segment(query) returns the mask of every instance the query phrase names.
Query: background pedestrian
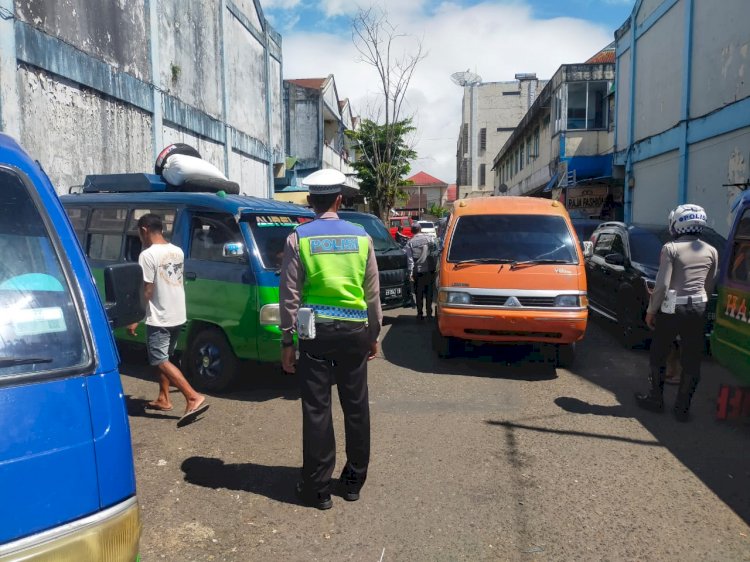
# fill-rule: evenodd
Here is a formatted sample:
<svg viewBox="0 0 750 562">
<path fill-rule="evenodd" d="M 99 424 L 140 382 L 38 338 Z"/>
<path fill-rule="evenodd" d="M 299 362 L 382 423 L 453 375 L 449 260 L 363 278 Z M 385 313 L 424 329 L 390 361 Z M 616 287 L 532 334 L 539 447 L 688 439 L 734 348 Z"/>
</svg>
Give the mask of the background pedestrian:
<svg viewBox="0 0 750 562">
<path fill-rule="evenodd" d="M 433 317 L 433 297 L 436 267 L 437 263 L 436 256 L 437 249 L 434 237 L 422 233 L 420 224 L 416 221 L 412 227 L 414 235 L 405 246 L 407 261 L 408 272 L 413 284 L 416 297 L 417 319 L 424 320 L 424 310 L 429 320 Z"/>
<path fill-rule="evenodd" d="M 186 308 L 183 282 L 184 254 L 180 248 L 170 243 L 164 238 L 162 221 L 159 215 L 148 213 L 138 219 L 138 230 L 143 249 L 138 259 L 143 271 L 144 295 L 148 303 L 146 321 L 146 345 L 149 364 L 157 368 L 159 375 L 159 394 L 157 400 L 147 403 L 147 408 L 162 411 L 172 411 L 169 389 L 171 383 L 184 395 L 186 402 L 185 412 L 178 422 L 178 426 L 186 425 L 196 420 L 199 415 L 208 409 L 206 398 L 195 391 L 187 381 L 179 368 L 169 360 L 173 353 L 181 330 L 186 321 Z M 137 323 L 128 327 L 129 333 L 136 336 Z"/>
</svg>

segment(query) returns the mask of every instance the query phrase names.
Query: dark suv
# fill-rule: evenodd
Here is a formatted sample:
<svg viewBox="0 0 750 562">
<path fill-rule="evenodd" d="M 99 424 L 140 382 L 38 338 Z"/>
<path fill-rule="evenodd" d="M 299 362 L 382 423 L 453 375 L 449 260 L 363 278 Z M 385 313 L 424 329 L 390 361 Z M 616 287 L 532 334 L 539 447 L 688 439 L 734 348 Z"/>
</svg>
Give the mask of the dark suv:
<svg viewBox="0 0 750 562">
<path fill-rule="evenodd" d="M 593 232 L 591 239 L 594 245 L 593 255 L 586 260 L 589 306 L 592 311 L 618 323 L 622 331 L 623 342 L 628 348 L 640 344 L 647 338 L 649 331 L 645 323 L 645 314 L 658 269 L 661 248 L 671 237 L 666 227 L 661 226 L 634 224 L 628 225 L 621 222 L 604 222 Z M 701 238 L 716 248 L 720 254 L 723 250 L 726 240 L 710 228 L 705 228 Z M 710 334 L 715 316 L 716 295 L 712 295 L 708 307 L 709 312 L 706 333 Z"/>
<path fill-rule="evenodd" d="M 376 216 L 366 213 L 351 211 L 339 211 L 339 217 L 344 220 L 361 225 L 372 239 L 379 272 L 381 305 L 383 309 L 397 308 L 411 305 L 410 288 L 407 271 L 407 258 L 403 250 L 393 239 L 383 223 Z"/>
</svg>

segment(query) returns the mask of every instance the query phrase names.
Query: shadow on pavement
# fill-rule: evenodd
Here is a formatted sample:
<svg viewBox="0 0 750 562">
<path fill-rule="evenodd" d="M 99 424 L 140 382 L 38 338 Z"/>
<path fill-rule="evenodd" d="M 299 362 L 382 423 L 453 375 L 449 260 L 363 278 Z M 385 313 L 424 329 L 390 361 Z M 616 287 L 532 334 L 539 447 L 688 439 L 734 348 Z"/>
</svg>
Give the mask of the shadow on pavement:
<svg viewBox="0 0 750 562">
<path fill-rule="evenodd" d="M 146 410 L 146 404 L 151 400 L 138 398 L 129 395 L 125 395 L 126 407 L 128 415 L 134 417 L 139 417 L 159 419 L 168 419 L 177 420 L 181 416 L 172 414 L 177 410 L 171 410 L 167 412 L 154 410 Z"/>
<path fill-rule="evenodd" d="M 300 475 L 299 467 L 277 466 L 271 466 L 249 463 L 226 464 L 222 459 L 195 456 L 185 459 L 181 465 L 185 481 L 194 485 L 214 489 L 224 489 L 249 492 L 267 497 L 280 502 L 301 505 L 294 492 L 295 485 Z"/>
<path fill-rule="evenodd" d="M 201 390 L 203 394 L 229 399 L 253 402 L 263 402 L 279 398 L 290 400 L 296 400 L 300 398 L 298 382 L 296 376 L 282 373 L 280 366 L 273 364 L 263 364 L 244 360 L 240 365 L 237 380 L 226 391 L 218 392 L 208 392 Z M 123 376 L 128 376 L 156 384 L 158 379 L 153 369 L 147 363 L 143 347 L 129 345 L 118 347 L 122 362 L 120 366 L 120 370 Z M 155 387 L 154 395 L 158 392 Z"/>
<path fill-rule="evenodd" d="M 403 314 L 390 317 L 390 327 L 381 343 L 382 352 L 385 359 L 399 367 L 422 373 L 515 379 L 529 381 L 538 381 L 551 380 L 557 377 L 554 365 L 546 360 L 539 351 L 532 346 L 467 345 L 465 349 L 450 359 L 440 359 L 432 349 L 432 332 L 435 328 L 434 321 L 424 321 L 418 322 L 413 314 Z"/>
<path fill-rule="evenodd" d="M 750 440 L 750 425 L 716 420 L 716 400 L 720 384 L 739 385 L 738 381 L 709 357 L 704 355 L 701 371 L 702 379 L 694 396 L 689 423 L 676 422 L 671 412 L 677 389 L 669 385 L 665 389 L 665 412 L 661 414 L 644 411 L 636 406 L 633 393 L 647 390 L 648 352 L 644 350 L 626 350 L 618 340 L 616 327 L 610 322 L 595 318 L 590 320 L 587 335 L 579 347 L 575 367 L 569 372 L 613 393 L 620 406 L 590 404 L 574 397 L 559 397 L 554 401 L 560 408 L 572 414 L 629 417 L 637 420 L 667 449 L 746 522 L 750 525 L 750 455 L 747 451 Z"/>
</svg>

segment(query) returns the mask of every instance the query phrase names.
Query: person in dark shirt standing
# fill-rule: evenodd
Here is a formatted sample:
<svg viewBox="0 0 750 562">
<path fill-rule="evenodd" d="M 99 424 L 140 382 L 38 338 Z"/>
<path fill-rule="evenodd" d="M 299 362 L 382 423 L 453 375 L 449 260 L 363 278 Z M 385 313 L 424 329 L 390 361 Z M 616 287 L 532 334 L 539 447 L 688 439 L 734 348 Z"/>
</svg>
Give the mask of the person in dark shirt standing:
<svg viewBox="0 0 750 562">
<path fill-rule="evenodd" d="M 435 257 L 436 245 L 434 238 L 421 232 L 421 225 L 416 221 L 412 227 L 414 235 L 406 245 L 405 250 L 407 257 L 408 272 L 413 283 L 416 296 L 417 320 L 424 320 L 423 310 L 426 310 L 427 319 L 431 319 L 433 314 L 433 290 L 435 279 L 436 261 Z"/>
</svg>

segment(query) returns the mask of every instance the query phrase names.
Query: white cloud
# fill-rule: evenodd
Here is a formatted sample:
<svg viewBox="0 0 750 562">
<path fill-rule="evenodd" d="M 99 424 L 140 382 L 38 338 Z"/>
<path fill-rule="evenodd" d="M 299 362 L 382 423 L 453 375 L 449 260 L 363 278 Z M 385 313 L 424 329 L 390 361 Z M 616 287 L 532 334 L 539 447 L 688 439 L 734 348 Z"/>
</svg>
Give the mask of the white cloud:
<svg viewBox="0 0 750 562">
<path fill-rule="evenodd" d="M 545 20 L 534 19 L 529 5 L 518 2 L 511 4 L 485 3 L 466 8 L 446 2 L 431 14 L 424 14 L 424 2 L 401 0 L 402 9 L 390 11 L 391 21 L 399 26 L 400 31 L 422 38 L 428 56 L 417 68 L 408 97 L 409 109 L 415 116 L 418 159 L 413 166 L 413 172 L 422 170 L 449 183 L 455 182 L 455 150 L 461 115 L 462 89 L 451 82 L 449 74 L 468 68 L 482 76 L 484 82 L 511 80 L 516 72 L 535 72 L 541 78 L 549 78 L 561 64 L 582 62 L 613 40 L 612 31 L 583 20 L 560 18 Z M 378 87 L 378 79 L 373 68 L 359 61 L 349 33 L 286 33 L 283 38 L 285 78 L 319 77 L 334 74 L 340 98 L 350 98 L 354 112 L 366 117 Z M 327 10 L 344 9 L 340 0 L 323 0 Z M 397 0 L 384 0 L 395 6 Z"/>
</svg>

